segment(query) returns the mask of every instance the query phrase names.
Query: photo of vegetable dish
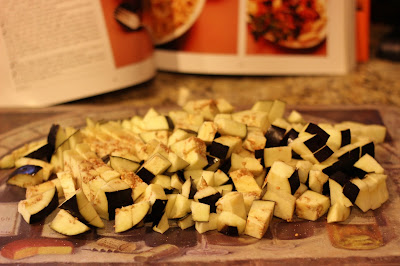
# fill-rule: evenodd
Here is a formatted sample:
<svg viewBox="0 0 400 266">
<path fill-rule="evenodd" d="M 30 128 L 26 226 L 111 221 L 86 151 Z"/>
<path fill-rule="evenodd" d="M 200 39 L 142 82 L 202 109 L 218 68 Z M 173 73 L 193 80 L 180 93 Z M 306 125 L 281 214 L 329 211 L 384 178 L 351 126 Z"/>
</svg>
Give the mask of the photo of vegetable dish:
<svg viewBox="0 0 400 266">
<path fill-rule="evenodd" d="M 248 30 L 256 41 L 261 38 L 285 48 L 296 49 L 303 49 L 315 47 L 323 41 L 326 37 L 326 26 L 327 22 L 326 7 L 326 0 L 248 0 L 247 4 L 248 22 Z"/>
</svg>

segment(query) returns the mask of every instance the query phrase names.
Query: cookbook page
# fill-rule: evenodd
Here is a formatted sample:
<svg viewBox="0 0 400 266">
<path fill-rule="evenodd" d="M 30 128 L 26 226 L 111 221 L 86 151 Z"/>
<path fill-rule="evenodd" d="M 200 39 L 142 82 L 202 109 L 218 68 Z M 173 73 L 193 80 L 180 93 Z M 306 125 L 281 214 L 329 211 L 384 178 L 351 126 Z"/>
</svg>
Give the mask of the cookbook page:
<svg viewBox="0 0 400 266">
<path fill-rule="evenodd" d="M 151 38 L 144 27 L 128 28 L 115 18 L 122 1 L 60 0 L 54 1 L 2 0 L 0 7 L 0 106 L 44 106 L 86 97 L 134 85 L 145 81 L 154 76 L 155 70 L 153 56 L 153 46 Z"/>
<path fill-rule="evenodd" d="M 256 0 L 232 0 L 228 1 L 202 0 L 157 1 L 152 0 L 148 8 L 152 22 L 151 26 L 156 45 L 156 60 L 158 68 L 163 70 L 193 73 L 216 74 L 250 74 L 255 75 L 278 74 L 342 74 L 348 72 L 354 66 L 355 58 L 354 21 L 355 1 L 339 0 L 340 1 L 325 0 L 289 1 L 271 0 L 260 1 Z"/>
</svg>

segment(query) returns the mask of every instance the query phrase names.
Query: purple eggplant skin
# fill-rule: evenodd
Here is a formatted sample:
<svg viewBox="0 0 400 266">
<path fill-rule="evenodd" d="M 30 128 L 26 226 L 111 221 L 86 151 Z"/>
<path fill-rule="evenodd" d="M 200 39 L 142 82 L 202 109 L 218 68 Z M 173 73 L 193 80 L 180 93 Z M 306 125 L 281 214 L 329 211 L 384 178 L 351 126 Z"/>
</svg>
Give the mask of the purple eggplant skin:
<svg viewBox="0 0 400 266">
<path fill-rule="evenodd" d="M 289 182 L 291 190 L 291 194 L 294 195 L 297 190 L 300 186 L 300 182 L 297 168 L 293 173 L 289 179 Z"/>
<path fill-rule="evenodd" d="M 350 182 L 350 176 L 343 172 L 339 171 L 328 177 L 335 181 L 343 187 L 346 183 Z"/>
<path fill-rule="evenodd" d="M 109 221 L 110 220 L 114 220 L 115 218 L 115 209 L 134 204 L 133 203 L 132 194 L 132 190 L 133 189 L 129 188 L 127 189 L 111 192 L 105 192 L 107 198 L 108 204 Z"/>
<path fill-rule="evenodd" d="M 238 230 L 237 227 L 233 226 L 230 226 L 226 225 L 221 229 L 220 233 L 230 236 L 239 236 Z"/>
<path fill-rule="evenodd" d="M 37 213 L 30 216 L 29 224 L 31 224 L 39 222 L 43 220 L 55 210 L 58 206 L 59 202 L 57 189 L 55 187 L 54 192 L 55 190 L 54 195 L 51 201 L 47 206 Z"/>
<path fill-rule="evenodd" d="M 284 135 L 284 137 L 279 145 L 282 146 L 287 146 L 297 138 L 299 134 L 299 132 L 298 132 L 292 128 Z"/>
<path fill-rule="evenodd" d="M 341 133 L 341 146 L 339 147 L 343 147 L 351 143 L 351 133 L 350 129 L 345 129 L 347 130 L 342 130 Z"/>
<path fill-rule="evenodd" d="M 35 150 L 27 155 L 25 155 L 25 157 L 35 159 L 42 160 L 48 162 L 50 162 L 52 154 L 54 153 L 54 147 L 48 143 Z"/>
<path fill-rule="evenodd" d="M 155 226 L 158 225 L 165 211 L 167 200 L 156 199 L 154 203 L 151 208 L 151 212 L 145 217 L 145 222 L 152 222 L 154 227 Z"/>
<path fill-rule="evenodd" d="M 326 142 L 318 135 L 314 135 L 313 137 L 305 141 L 304 143 L 311 152 L 314 153 L 321 149 L 321 148 L 325 146 Z"/>
<path fill-rule="evenodd" d="M 50 130 L 48 134 L 47 141 L 49 145 L 53 148 L 53 152 L 57 147 L 56 146 L 56 138 L 58 130 L 60 130 L 60 126 L 57 124 L 53 124 L 50 129 Z"/>
<path fill-rule="evenodd" d="M 343 194 L 354 204 L 358 195 L 360 191 L 360 190 L 356 185 L 351 182 L 347 182 L 343 187 Z"/>
<path fill-rule="evenodd" d="M 199 202 L 210 205 L 210 213 L 216 213 L 216 203 L 222 196 L 218 191 L 217 193 L 207 196 L 203 198 L 198 199 Z"/>
<path fill-rule="evenodd" d="M 193 179 L 190 176 L 191 187 L 190 185 L 189 199 L 193 199 L 195 194 L 197 193 L 197 187 Z"/>
<path fill-rule="evenodd" d="M 90 226 L 89 222 L 83 217 L 79 210 L 79 208 L 77 200 L 76 195 L 73 195 L 73 196 L 66 200 L 60 205 L 59 204 L 59 208 L 63 209 L 69 212 L 72 216 L 76 217 L 79 221 L 85 224 Z"/>
<path fill-rule="evenodd" d="M 333 152 L 327 145 L 325 146 L 316 152 L 314 153 L 314 157 L 320 162 L 322 162 L 328 159 L 333 153 Z"/>
<path fill-rule="evenodd" d="M 229 149 L 229 147 L 220 143 L 216 142 L 213 141 L 210 147 L 209 153 L 211 154 L 209 155 L 222 159 L 226 159 Z"/>
<path fill-rule="evenodd" d="M 264 164 L 264 149 L 258 149 L 260 150 L 255 150 L 255 157 L 256 159 L 260 159 L 260 162 L 263 166 Z"/>
<path fill-rule="evenodd" d="M 24 165 L 14 170 L 9 176 L 9 178 L 11 178 L 17 175 L 29 175 L 33 176 L 43 168 L 41 166 L 33 165 Z"/>
<path fill-rule="evenodd" d="M 269 129 L 267 131 L 265 135 L 265 136 L 267 140 L 265 148 L 276 147 L 281 146 L 283 140 L 286 132 L 286 129 L 273 125 L 271 125 Z"/>
<path fill-rule="evenodd" d="M 150 184 L 152 180 L 155 176 L 154 174 L 149 171 L 144 167 L 142 167 L 136 172 L 136 176 L 137 174 L 145 183 Z"/>
<path fill-rule="evenodd" d="M 317 125 L 313 123 L 309 123 L 306 129 L 305 128 L 305 132 L 307 132 L 311 134 L 315 134 L 317 135 L 325 142 L 327 141 L 330 135 L 327 133 L 321 128 Z"/>
</svg>

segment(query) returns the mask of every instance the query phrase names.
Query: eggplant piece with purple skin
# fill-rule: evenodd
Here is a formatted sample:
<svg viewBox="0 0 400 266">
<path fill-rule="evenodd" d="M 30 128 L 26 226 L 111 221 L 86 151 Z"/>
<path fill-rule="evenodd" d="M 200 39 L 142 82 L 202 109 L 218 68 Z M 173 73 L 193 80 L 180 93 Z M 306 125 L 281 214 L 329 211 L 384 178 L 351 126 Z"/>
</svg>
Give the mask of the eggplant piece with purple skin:
<svg viewBox="0 0 400 266">
<path fill-rule="evenodd" d="M 298 137 L 299 133 L 300 132 L 298 132 L 292 128 L 284 135 L 284 136 L 280 144 L 280 146 L 288 146 L 292 141 Z"/>
<path fill-rule="evenodd" d="M 254 154 L 256 159 L 260 159 L 261 166 L 262 165 L 264 165 L 264 149 L 259 149 L 261 150 L 255 150 L 255 153 Z"/>
<path fill-rule="evenodd" d="M 145 222 L 152 222 L 155 227 L 160 221 L 165 211 L 167 200 L 156 199 L 154 203 L 151 207 L 151 211 L 145 218 Z"/>
<path fill-rule="evenodd" d="M 144 167 L 142 167 L 137 171 L 136 175 L 138 175 L 145 183 L 150 184 L 152 180 L 152 179 L 156 176 Z"/>
<path fill-rule="evenodd" d="M 282 141 L 284 138 L 286 131 L 286 129 L 273 125 L 271 125 L 269 129 L 267 131 L 265 135 L 266 139 L 267 139 L 266 144 L 266 148 L 281 146 Z"/>
<path fill-rule="evenodd" d="M 87 225 L 102 228 L 104 227 L 104 224 L 94 208 L 91 203 L 90 203 L 81 189 L 78 189 L 74 195 L 63 202 L 59 207 L 60 208 L 65 210 L 69 212 L 72 216 L 77 218 L 81 222 Z"/>
<path fill-rule="evenodd" d="M 210 155 L 221 159 L 225 159 L 227 156 L 229 150 L 229 146 L 227 146 L 223 144 L 213 141 L 210 146 L 209 149 L 209 151 Z"/>
<path fill-rule="evenodd" d="M 321 149 L 322 148 L 326 145 L 326 141 L 325 141 L 318 135 L 314 135 L 314 136 L 304 142 L 304 143 L 311 152 L 314 153 Z"/>
<path fill-rule="evenodd" d="M 329 158 L 333 153 L 333 152 L 327 145 L 325 146 L 316 152 L 315 151 L 314 156 L 320 163 L 323 162 Z"/>
<path fill-rule="evenodd" d="M 244 232 L 246 224 L 247 221 L 241 217 L 231 212 L 226 211 L 222 211 L 219 215 L 217 221 L 217 230 L 221 233 L 231 236 L 238 236 L 242 234 Z"/>
<path fill-rule="evenodd" d="M 223 161 L 219 168 L 222 171 L 226 174 L 228 175 L 229 171 L 231 167 L 231 160 L 226 160 L 224 161 Z"/>
<path fill-rule="evenodd" d="M 372 142 L 370 142 L 366 144 L 361 147 L 361 152 L 360 157 L 361 157 L 366 154 L 368 154 L 374 158 L 375 158 L 375 147 L 374 142 L 370 141 Z"/>
<path fill-rule="evenodd" d="M 339 160 L 343 162 L 344 166 L 344 167 L 348 167 L 352 166 L 355 162 L 359 160 L 361 151 L 360 152 L 360 147 L 357 147 L 345 153 L 338 158 Z"/>
<path fill-rule="evenodd" d="M 289 182 L 291 190 L 291 194 L 294 195 L 297 190 L 300 186 L 300 181 L 298 173 L 298 172 L 297 168 L 289 178 Z"/>
<path fill-rule="evenodd" d="M 55 150 L 66 138 L 65 132 L 62 129 L 59 125 L 55 124 L 54 123 L 51 127 L 47 136 L 47 143 L 36 150 L 24 156 L 29 158 L 42 160 L 48 162 L 50 162 L 52 156 Z"/>
<path fill-rule="evenodd" d="M 166 119 L 168 124 L 169 129 L 172 130 L 176 127 L 175 126 L 172 119 L 168 116 L 165 116 Z"/>
<path fill-rule="evenodd" d="M 350 181 L 350 176 L 345 173 L 341 172 L 337 172 L 329 178 L 333 179 L 332 180 L 336 181 L 339 185 L 343 187 L 343 194 L 354 204 L 360 190 L 356 185 L 351 182 Z"/>
<path fill-rule="evenodd" d="M 195 194 L 197 193 L 197 186 L 193 179 L 193 178 L 190 177 L 188 180 L 186 180 L 182 186 L 182 193 L 180 193 L 189 199 L 193 199 Z"/>
<path fill-rule="evenodd" d="M 216 213 L 216 203 L 222 196 L 217 190 L 212 187 L 205 187 L 207 188 L 197 191 L 197 192 L 194 197 L 195 202 L 197 200 L 198 202 L 210 205 L 210 213 Z"/>
<path fill-rule="evenodd" d="M 33 165 L 25 165 L 16 169 L 10 174 L 8 179 L 7 182 L 8 184 L 15 185 L 20 187 L 25 188 L 30 186 L 39 184 L 43 182 L 43 169 L 41 166 Z"/>
<path fill-rule="evenodd" d="M 57 189 L 54 187 L 50 189 L 43 193 L 21 201 L 18 204 L 18 211 L 22 216 L 27 223 L 31 224 L 36 223 L 43 220 L 58 207 L 58 194 Z"/>
<path fill-rule="evenodd" d="M 207 158 L 208 164 L 202 169 L 205 170 L 212 171 L 216 171 L 220 165 L 221 163 L 221 159 L 213 156 L 208 155 L 206 156 Z"/>
<path fill-rule="evenodd" d="M 329 134 L 317 125 L 313 123 L 309 123 L 306 129 L 305 128 L 305 132 L 312 134 L 315 134 L 319 136 L 325 144 L 330 136 Z"/>
<path fill-rule="evenodd" d="M 110 192 L 105 192 L 106 198 L 107 196 L 108 208 L 109 220 L 113 220 L 115 217 L 115 209 L 134 204 L 133 203 L 132 194 L 132 190 L 133 189 L 129 188 L 127 189 Z"/>
<path fill-rule="evenodd" d="M 54 148 L 48 143 L 46 144 L 34 151 L 24 156 L 25 157 L 33 159 L 44 160 L 42 161 L 50 162 L 52 154 L 54 153 Z"/>
<path fill-rule="evenodd" d="M 339 171 L 328 177 L 335 181 L 343 187 L 346 183 L 350 181 L 350 176 L 343 172 Z"/>
<path fill-rule="evenodd" d="M 340 147 L 343 147 L 351 143 L 351 133 L 350 129 L 345 129 L 347 130 L 342 130 L 341 133 L 341 143 Z"/>
<path fill-rule="evenodd" d="M 360 189 L 353 183 L 349 181 L 343 187 L 343 194 L 354 204 L 358 195 L 360 191 Z"/>
</svg>

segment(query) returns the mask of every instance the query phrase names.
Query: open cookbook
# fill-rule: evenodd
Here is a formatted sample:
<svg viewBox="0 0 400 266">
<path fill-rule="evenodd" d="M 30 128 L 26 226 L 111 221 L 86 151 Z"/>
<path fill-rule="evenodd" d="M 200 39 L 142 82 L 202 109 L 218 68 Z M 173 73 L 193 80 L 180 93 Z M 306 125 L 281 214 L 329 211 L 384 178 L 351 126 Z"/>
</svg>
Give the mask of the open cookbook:
<svg viewBox="0 0 400 266">
<path fill-rule="evenodd" d="M 355 65 L 355 33 L 356 5 L 354 0 L 308 0 L 296 1 L 274 0 L 99 0 L 62 0 L 56 1 L 2 0 L 0 7 L 0 107 L 29 106 L 46 106 L 92 96 L 142 83 L 152 78 L 158 70 L 187 73 L 223 75 L 297 75 L 301 74 L 324 75 L 346 74 Z"/>
</svg>

